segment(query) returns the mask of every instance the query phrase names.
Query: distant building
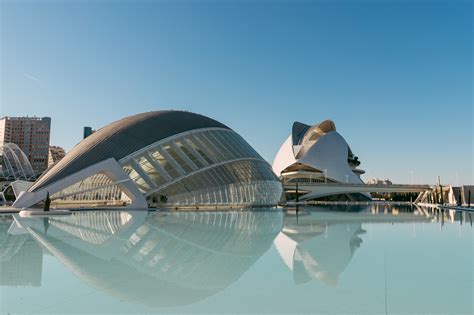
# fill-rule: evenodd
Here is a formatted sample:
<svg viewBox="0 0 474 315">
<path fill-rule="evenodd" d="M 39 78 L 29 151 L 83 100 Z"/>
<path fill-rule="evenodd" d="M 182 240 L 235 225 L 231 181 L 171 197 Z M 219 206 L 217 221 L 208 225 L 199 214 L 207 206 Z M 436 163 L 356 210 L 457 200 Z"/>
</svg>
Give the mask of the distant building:
<svg viewBox="0 0 474 315">
<path fill-rule="evenodd" d="M 36 173 L 41 173 L 47 168 L 48 164 L 51 118 L 49 117 L 2 117 L 0 120 L 0 142 L 7 143 L 15 143 L 24 152 Z"/>
<path fill-rule="evenodd" d="M 91 135 L 96 131 L 94 130 L 90 127 L 86 126 L 85 128 L 84 126 L 83 133 L 83 139 L 84 139 Z"/>
<path fill-rule="evenodd" d="M 334 184 L 338 183 L 351 184 L 364 184 L 359 175 L 366 173 L 358 167 L 361 163 L 341 134 L 337 133 L 335 123 L 329 119 L 312 126 L 297 122 L 293 123 L 291 134 L 280 148 L 273 162 L 273 171 L 282 181 L 285 188 L 285 196 L 288 201 L 296 200 L 298 195 L 298 201 L 352 201 L 369 200 L 371 196 L 367 193 L 332 193 L 322 192 L 315 184 Z M 304 189 L 296 190 L 296 183 L 306 185 Z"/>
<path fill-rule="evenodd" d="M 52 166 L 53 165 L 62 159 L 65 155 L 66 154 L 64 149 L 62 147 L 56 146 L 50 146 L 49 149 L 48 163 L 48 167 Z"/>
<path fill-rule="evenodd" d="M 453 205 L 468 205 L 466 204 L 473 205 L 474 203 L 474 186 L 472 185 L 464 185 L 459 187 L 451 186 L 449 187 L 448 198 L 448 203 L 452 204 Z"/>
<path fill-rule="evenodd" d="M 385 179 L 371 178 L 373 179 L 369 179 L 367 182 L 368 185 L 392 185 L 392 183 L 389 179 Z"/>
</svg>

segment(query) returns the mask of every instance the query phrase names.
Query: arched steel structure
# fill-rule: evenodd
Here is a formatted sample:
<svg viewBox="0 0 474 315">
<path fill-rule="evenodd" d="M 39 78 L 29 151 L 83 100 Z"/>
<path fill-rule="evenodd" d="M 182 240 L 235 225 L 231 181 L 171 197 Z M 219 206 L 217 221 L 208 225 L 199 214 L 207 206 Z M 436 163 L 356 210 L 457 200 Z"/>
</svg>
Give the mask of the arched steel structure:
<svg viewBox="0 0 474 315">
<path fill-rule="evenodd" d="M 35 179 L 35 174 L 30 163 L 28 159 L 21 149 L 14 143 L 7 143 L 0 146 L 0 180 L 6 181 L 25 180 L 29 181 Z"/>
</svg>

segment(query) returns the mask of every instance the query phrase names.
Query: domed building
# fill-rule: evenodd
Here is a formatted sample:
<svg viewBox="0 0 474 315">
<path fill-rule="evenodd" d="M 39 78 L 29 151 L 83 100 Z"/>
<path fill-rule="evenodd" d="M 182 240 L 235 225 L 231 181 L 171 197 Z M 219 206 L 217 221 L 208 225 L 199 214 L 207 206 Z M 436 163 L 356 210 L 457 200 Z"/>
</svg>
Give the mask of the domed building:
<svg viewBox="0 0 474 315">
<path fill-rule="evenodd" d="M 344 139 L 336 130 L 335 123 L 329 119 L 318 124 L 311 126 L 298 122 L 294 122 L 291 133 L 279 150 L 273 162 L 273 170 L 281 179 L 285 187 L 287 200 L 295 200 L 297 193 L 300 201 L 316 200 L 353 201 L 370 199 L 370 195 L 366 193 L 334 194 L 318 191 L 317 184 L 343 183 L 348 184 L 363 184 L 360 175 L 366 172 L 358 168 L 360 162 Z M 301 189 L 296 193 L 296 183 L 304 184 L 307 189 Z"/>
<path fill-rule="evenodd" d="M 53 205 L 61 205 L 86 207 L 123 205 L 133 208 L 160 207 L 239 206 L 253 206 L 276 205 L 281 197 L 282 187 L 278 178 L 272 171 L 271 167 L 241 136 L 225 125 L 208 117 L 184 111 L 154 111 L 127 117 L 112 123 L 98 130 L 75 146 L 66 156 L 43 174 L 28 191 L 21 194 L 13 205 L 17 207 L 31 207 L 41 202 L 49 191 Z"/>
</svg>

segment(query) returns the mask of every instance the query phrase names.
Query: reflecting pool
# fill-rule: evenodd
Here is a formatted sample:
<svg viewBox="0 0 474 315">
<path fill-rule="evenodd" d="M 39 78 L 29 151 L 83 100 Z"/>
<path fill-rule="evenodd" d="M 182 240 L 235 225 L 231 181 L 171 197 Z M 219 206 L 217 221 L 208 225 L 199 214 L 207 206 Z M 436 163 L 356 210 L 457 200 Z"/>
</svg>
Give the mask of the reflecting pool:
<svg viewBox="0 0 474 315">
<path fill-rule="evenodd" d="M 260 209 L 251 211 L 197 212 L 81 211 L 71 215 L 46 218 L 21 218 L 16 215 L 0 217 L 0 313 L 272 313 L 389 314 L 473 314 L 474 234 L 472 224 L 473 214 L 450 211 L 439 212 L 415 207 L 370 205 L 357 207 L 302 207 L 298 209 Z"/>
</svg>

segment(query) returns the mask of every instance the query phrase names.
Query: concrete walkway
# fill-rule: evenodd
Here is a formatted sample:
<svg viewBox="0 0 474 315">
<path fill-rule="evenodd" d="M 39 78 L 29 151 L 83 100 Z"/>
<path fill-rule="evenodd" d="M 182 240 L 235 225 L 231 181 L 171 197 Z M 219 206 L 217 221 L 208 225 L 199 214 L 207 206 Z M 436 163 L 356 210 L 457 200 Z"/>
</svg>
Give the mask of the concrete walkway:
<svg viewBox="0 0 474 315">
<path fill-rule="evenodd" d="M 7 207 L 4 206 L 0 207 L 0 215 L 3 214 L 8 214 L 19 213 L 21 210 L 17 208 L 11 207 Z"/>
<path fill-rule="evenodd" d="M 434 208 L 437 208 L 445 210 L 453 210 L 470 212 L 474 212 L 474 208 L 465 206 L 446 205 L 436 204 L 418 203 L 417 204 L 418 206 Z"/>
</svg>

